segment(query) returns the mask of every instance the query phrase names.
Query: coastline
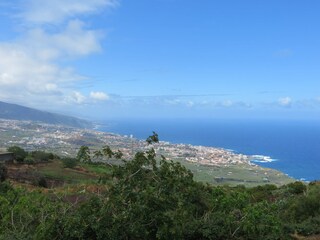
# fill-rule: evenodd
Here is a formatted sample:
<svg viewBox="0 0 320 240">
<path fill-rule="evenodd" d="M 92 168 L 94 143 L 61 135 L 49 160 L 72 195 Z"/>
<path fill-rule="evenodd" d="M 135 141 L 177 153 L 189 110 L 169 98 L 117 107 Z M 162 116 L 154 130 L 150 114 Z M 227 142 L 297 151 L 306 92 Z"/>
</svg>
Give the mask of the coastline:
<svg viewBox="0 0 320 240">
<path fill-rule="evenodd" d="M 131 136 L 93 130 L 87 129 L 78 129 L 57 125 L 44 124 L 25 121 L 0 121 L 0 129 L 5 137 L 0 140 L 0 146 L 5 148 L 9 146 L 16 145 L 20 146 L 28 150 L 45 150 L 56 153 L 63 156 L 75 156 L 80 146 L 84 145 L 89 146 L 92 152 L 101 148 L 105 145 L 109 145 L 113 149 L 118 149 L 122 151 L 124 155 L 124 159 L 131 159 L 136 151 L 146 151 L 149 147 L 145 141 L 136 139 Z M 251 162 L 249 156 L 221 148 L 191 145 L 192 144 L 178 144 L 162 141 L 153 146 L 158 155 L 163 155 L 169 160 L 178 161 L 187 167 L 194 173 L 195 179 L 215 184 L 230 184 L 234 185 L 244 183 L 249 186 L 270 183 L 281 185 L 293 180 L 276 170 L 265 168 Z M 217 179 L 223 179 L 223 181 L 217 181 Z"/>
<path fill-rule="evenodd" d="M 178 143 L 207 146 L 213 146 L 232 150 L 236 153 L 240 153 L 251 156 L 256 155 L 270 156 L 271 159 L 275 159 L 278 161 L 262 161 L 259 159 L 253 163 L 257 164 L 264 167 L 276 169 L 287 174 L 292 177 L 306 181 L 316 181 L 320 175 L 320 168 L 318 162 L 320 158 L 320 152 L 316 150 L 320 148 L 320 122 L 292 121 L 258 120 L 243 120 L 239 121 L 206 119 L 132 119 L 112 119 L 102 124 L 101 130 L 116 132 L 122 134 L 132 134 L 139 139 L 143 139 L 147 136 L 154 130 L 159 134 L 161 140 L 165 140 L 175 144 Z"/>
</svg>

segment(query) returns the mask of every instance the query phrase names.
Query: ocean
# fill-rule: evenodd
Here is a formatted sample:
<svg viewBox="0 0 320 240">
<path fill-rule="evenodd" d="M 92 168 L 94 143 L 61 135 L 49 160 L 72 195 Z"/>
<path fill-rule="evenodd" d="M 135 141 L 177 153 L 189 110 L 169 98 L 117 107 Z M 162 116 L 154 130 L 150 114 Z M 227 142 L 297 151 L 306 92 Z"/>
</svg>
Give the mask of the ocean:
<svg viewBox="0 0 320 240">
<path fill-rule="evenodd" d="M 178 119 L 136 120 L 110 120 L 100 124 L 99 130 L 109 132 L 117 133 L 123 135 L 132 135 L 136 138 L 141 139 L 146 139 L 154 131 L 158 133 L 160 140 L 175 143 L 182 143 L 225 148 L 240 153 L 251 155 L 258 155 L 256 163 L 262 166 L 277 169 L 297 179 L 307 181 L 320 180 L 320 123 L 315 121 L 255 120 L 194 120 Z M 266 161 L 261 161 L 263 157 Z"/>
</svg>

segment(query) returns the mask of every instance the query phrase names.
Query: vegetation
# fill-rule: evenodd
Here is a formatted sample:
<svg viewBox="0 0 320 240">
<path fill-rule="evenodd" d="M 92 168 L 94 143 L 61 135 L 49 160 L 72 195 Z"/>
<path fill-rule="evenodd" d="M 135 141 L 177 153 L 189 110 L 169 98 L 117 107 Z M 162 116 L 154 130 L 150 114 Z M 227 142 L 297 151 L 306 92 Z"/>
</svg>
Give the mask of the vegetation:
<svg viewBox="0 0 320 240">
<path fill-rule="evenodd" d="M 54 154 L 45 152 L 46 151 L 32 151 L 34 152 L 30 152 L 32 153 L 30 154 L 33 159 L 37 162 L 46 161 L 53 160 L 55 158 Z"/>
<path fill-rule="evenodd" d="M 0 164 L 0 182 L 2 182 L 6 180 L 7 176 L 7 169 L 5 165 L 4 164 Z"/>
<path fill-rule="evenodd" d="M 91 162 L 90 151 L 88 146 L 81 146 L 78 152 L 77 156 L 77 160 L 80 162 L 88 163 Z"/>
<path fill-rule="evenodd" d="M 38 162 L 48 161 L 57 158 L 54 154 L 45 152 L 46 151 L 36 151 L 28 152 L 21 148 L 21 147 L 16 146 L 12 146 L 6 149 L 8 150 L 6 151 L 14 153 L 15 159 L 17 162 L 22 163 L 32 164 Z"/>
<path fill-rule="evenodd" d="M 320 184 L 315 182 L 307 185 L 298 181 L 278 188 L 274 185 L 266 185 L 253 188 L 220 186 L 214 186 L 194 181 L 192 173 L 178 162 L 167 161 L 162 155 L 159 161 L 154 150 L 150 148 L 147 152 L 137 152 L 131 161 L 123 161 L 123 164 L 109 165 L 88 162 L 79 163 L 79 167 L 96 174 L 99 178 L 95 184 L 77 185 L 54 189 L 49 191 L 31 190 L 12 186 L 6 181 L 0 184 L 0 239 L 219 239 L 292 239 L 291 235 L 302 235 L 306 236 L 320 234 Z M 155 134 L 147 139 L 150 144 L 157 142 L 158 138 Z M 47 182 L 45 178 L 37 183 L 46 187 Z M 114 157 L 114 152 L 107 151 Z"/>
<path fill-rule="evenodd" d="M 74 158 L 68 157 L 66 157 L 62 159 L 63 166 L 66 168 L 73 168 L 77 166 L 78 164 L 78 160 Z"/>
<path fill-rule="evenodd" d="M 7 149 L 8 152 L 10 152 L 14 153 L 15 159 L 15 160 L 19 162 L 23 162 L 26 157 L 27 157 L 28 153 L 23 149 L 17 146 L 12 146 Z"/>
</svg>

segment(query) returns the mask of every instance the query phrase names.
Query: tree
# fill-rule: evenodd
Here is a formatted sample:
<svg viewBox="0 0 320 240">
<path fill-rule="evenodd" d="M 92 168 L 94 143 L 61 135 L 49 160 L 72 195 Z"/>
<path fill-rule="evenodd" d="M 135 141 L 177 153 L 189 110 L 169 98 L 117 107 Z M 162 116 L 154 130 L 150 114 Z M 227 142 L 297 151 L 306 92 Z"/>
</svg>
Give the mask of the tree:
<svg viewBox="0 0 320 240">
<path fill-rule="evenodd" d="M 94 152 L 93 158 L 94 158 L 99 161 L 103 156 L 103 153 L 99 150 L 95 151 Z"/>
<path fill-rule="evenodd" d="M 81 162 L 88 163 L 90 163 L 91 162 L 90 151 L 88 146 L 81 146 L 77 154 L 77 160 Z"/>
<path fill-rule="evenodd" d="M 36 161 L 46 161 L 53 160 L 54 158 L 54 154 L 45 152 L 46 151 L 33 151 L 32 153 L 31 151 L 31 155 L 35 160 Z"/>
<path fill-rule="evenodd" d="M 107 145 L 103 147 L 102 151 L 105 157 L 106 156 L 108 158 L 112 158 L 112 157 L 114 154 L 110 147 Z"/>
<path fill-rule="evenodd" d="M 14 153 L 15 159 L 15 160 L 19 162 L 23 162 L 26 157 L 27 157 L 28 153 L 23 149 L 17 146 L 12 146 L 6 149 L 8 150 L 6 151 Z"/>
<path fill-rule="evenodd" d="M 123 157 L 123 153 L 119 150 L 118 151 L 114 153 L 114 157 L 117 159 L 121 159 Z"/>
<path fill-rule="evenodd" d="M 114 166 L 113 171 L 113 178 L 116 179 L 111 186 L 107 196 L 107 201 L 100 202 L 99 207 L 96 207 L 96 211 L 90 213 L 89 219 L 94 218 L 98 220 L 93 220 L 95 232 L 99 239 L 201 239 L 198 233 L 199 224 L 208 207 L 204 197 L 207 193 L 203 184 L 194 182 L 192 173 L 179 163 L 168 161 L 164 158 L 157 163 L 155 150 L 152 148 L 145 152 L 137 152 L 131 161 L 124 161 L 123 165 Z M 89 201 L 87 207 L 92 206 L 93 202 Z M 152 144 L 154 139 L 150 139 Z"/>
<path fill-rule="evenodd" d="M 72 168 L 76 167 L 78 163 L 77 159 L 68 157 L 66 157 L 62 159 L 63 167 L 66 168 Z"/>
<path fill-rule="evenodd" d="M 28 164 L 32 165 L 30 164 L 35 164 L 35 161 L 36 163 L 34 156 L 33 158 L 32 154 L 29 153 L 25 158 L 24 161 L 24 163 Z"/>
<path fill-rule="evenodd" d="M 158 143 L 159 141 L 158 134 L 157 133 L 153 131 L 153 135 L 149 136 L 146 140 L 147 143 L 149 144 Z"/>
</svg>

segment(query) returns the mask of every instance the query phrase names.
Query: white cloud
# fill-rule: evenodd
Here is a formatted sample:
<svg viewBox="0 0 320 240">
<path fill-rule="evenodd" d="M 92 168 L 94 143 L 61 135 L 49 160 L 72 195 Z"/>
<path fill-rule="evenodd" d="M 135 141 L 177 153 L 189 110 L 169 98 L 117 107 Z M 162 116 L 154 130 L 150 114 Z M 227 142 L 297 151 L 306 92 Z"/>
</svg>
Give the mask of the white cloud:
<svg viewBox="0 0 320 240">
<path fill-rule="evenodd" d="M 174 99 L 169 98 L 169 99 L 167 98 L 163 98 L 165 99 L 161 99 L 160 102 L 163 102 L 168 105 L 176 105 L 181 104 L 181 100 L 179 99 L 174 98 Z"/>
<path fill-rule="evenodd" d="M 62 68 L 53 63 L 41 60 L 26 50 L 22 45 L 12 44 L 0 44 L 0 83 L 1 87 L 0 91 L 8 91 L 19 92 L 23 95 L 23 91 L 31 93 L 46 93 L 59 91 L 59 83 L 63 82 L 74 81 L 80 79 L 71 69 L 66 68 Z"/>
<path fill-rule="evenodd" d="M 220 104 L 224 107 L 232 107 L 234 103 L 230 100 L 225 100 L 227 101 L 224 101 Z"/>
<path fill-rule="evenodd" d="M 79 92 L 78 91 L 74 91 L 71 95 L 66 98 L 67 102 L 79 104 L 81 104 L 85 103 L 85 102 L 87 98 Z"/>
<path fill-rule="evenodd" d="M 91 98 L 95 100 L 104 101 L 109 99 L 109 97 L 106 93 L 102 92 L 91 92 L 90 95 Z"/>
<path fill-rule="evenodd" d="M 192 101 L 187 101 L 186 106 L 188 107 L 192 107 L 196 104 Z"/>
<path fill-rule="evenodd" d="M 69 18 L 73 18 L 78 15 L 91 14 L 101 10 L 107 7 L 113 7 L 117 5 L 119 1 L 113 0 L 26 0 L 22 7 L 23 11 L 17 16 L 27 22 L 35 24 L 58 24 L 64 21 Z"/>
<path fill-rule="evenodd" d="M 80 18 L 82 14 L 91 14 L 116 5 L 117 0 L 52 0 L 48 1 L 38 0 L 27 0 L 20 7 L 21 11 L 17 14 L 20 21 L 20 25 L 24 25 L 20 30 L 19 34 L 16 38 L 6 42 L 0 42 L 0 95 L 1 99 L 13 102 L 22 103 L 31 106 L 45 106 L 50 102 L 58 105 L 75 103 L 80 104 L 86 103 L 87 99 L 78 89 L 78 82 L 86 79 L 86 77 L 77 74 L 76 70 L 68 66 L 68 61 L 102 51 L 101 40 L 103 36 L 102 31 L 93 29 L 83 21 Z M 97 92 L 93 92 L 93 98 L 97 100 L 104 99 L 109 96 Z"/>
<path fill-rule="evenodd" d="M 27 46 L 29 50 L 38 58 L 44 60 L 52 60 L 57 59 L 63 57 L 73 57 L 84 56 L 92 53 L 99 52 L 101 49 L 100 41 L 104 35 L 99 31 L 91 30 L 87 30 L 83 21 L 77 20 L 71 20 L 66 23 L 66 25 L 61 31 L 54 33 L 49 33 L 44 30 L 46 29 L 38 28 L 33 28 L 29 30 L 24 38 L 24 40 L 19 42 L 22 46 Z"/>
<path fill-rule="evenodd" d="M 289 97 L 285 97 L 278 99 L 278 104 L 283 107 L 291 107 L 292 103 L 292 99 Z"/>
</svg>

